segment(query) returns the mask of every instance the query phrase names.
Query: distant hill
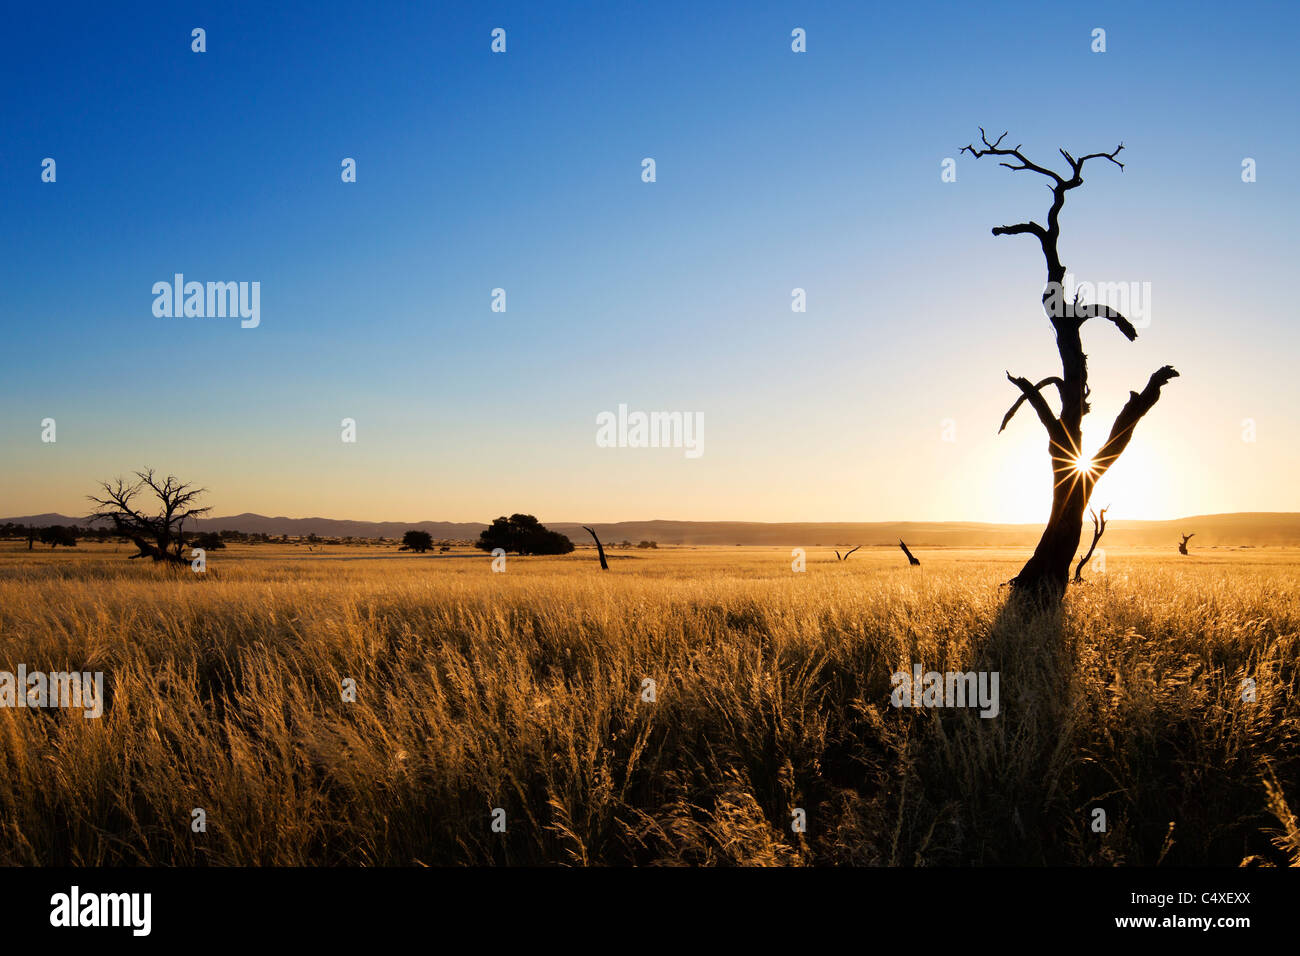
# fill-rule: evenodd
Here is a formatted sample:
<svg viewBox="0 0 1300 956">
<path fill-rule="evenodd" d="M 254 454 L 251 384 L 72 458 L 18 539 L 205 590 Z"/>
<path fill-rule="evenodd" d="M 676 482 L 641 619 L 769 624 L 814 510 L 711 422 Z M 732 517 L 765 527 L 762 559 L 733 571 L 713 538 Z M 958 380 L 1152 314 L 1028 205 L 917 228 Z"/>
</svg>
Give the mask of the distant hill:
<svg viewBox="0 0 1300 956">
<path fill-rule="evenodd" d="M 343 519 L 271 517 L 249 513 L 200 519 L 187 523 L 187 530 L 230 530 L 253 534 L 305 536 L 313 533 L 323 537 L 401 537 L 406 530 L 416 529 L 428 531 L 433 537 L 455 539 L 476 538 L 487 525 L 482 523 L 431 522 L 372 522 Z M 39 526 L 57 524 L 94 527 L 98 524 L 85 518 L 51 513 L 24 517 L 0 519 L 0 523 L 34 524 Z"/>
<path fill-rule="evenodd" d="M 593 524 L 602 541 L 655 540 L 662 544 L 810 546 L 896 545 L 899 538 L 921 547 L 1034 547 L 1042 531 L 1043 524 L 999 524 L 967 522 L 785 523 L 729 522 L 694 522 L 664 520 Z M 1113 547 L 1175 547 L 1182 533 L 1197 534 L 1189 546 L 1300 546 L 1300 513 L 1240 513 L 1182 518 L 1169 521 L 1109 521 L 1103 542 Z M 590 538 L 578 523 L 552 522 L 547 524 L 579 543 Z M 1086 521 L 1084 545 L 1091 540 L 1091 520 Z"/>
<path fill-rule="evenodd" d="M 459 539 L 476 538 L 487 525 L 483 523 L 436 522 L 432 521 L 408 522 L 371 522 L 342 519 L 269 517 L 256 514 L 245 513 L 240 515 L 203 519 L 199 524 L 203 529 L 235 530 L 247 533 L 263 533 L 277 535 L 304 536 L 314 533 L 323 537 L 379 537 L 400 538 L 405 531 L 414 529 L 427 531 L 435 538 Z"/>
<path fill-rule="evenodd" d="M 1033 547 L 1042 529 L 1042 524 L 997 524 L 968 522 L 778 523 L 653 520 L 592 524 L 604 542 L 653 540 L 661 544 L 808 546 L 895 545 L 900 537 L 918 547 Z M 1183 533 L 1196 533 L 1191 548 L 1217 546 L 1300 547 L 1300 513 L 1239 513 L 1195 516 L 1169 521 L 1126 521 L 1117 519 L 1109 522 L 1104 543 L 1113 547 L 1173 547 Z M 229 530 L 273 535 L 339 537 L 398 537 L 412 529 L 428 531 L 435 539 L 474 539 L 487 525 L 480 522 L 375 522 L 325 518 L 270 517 L 249 513 L 205 519 L 192 525 L 195 530 Z M 0 519 L 0 523 L 88 525 L 87 519 L 55 514 Z M 545 521 L 580 545 L 591 540 L 579 522 Z M 1091 524 L 1084 525 L 1090 536 Z"/>
</svg>

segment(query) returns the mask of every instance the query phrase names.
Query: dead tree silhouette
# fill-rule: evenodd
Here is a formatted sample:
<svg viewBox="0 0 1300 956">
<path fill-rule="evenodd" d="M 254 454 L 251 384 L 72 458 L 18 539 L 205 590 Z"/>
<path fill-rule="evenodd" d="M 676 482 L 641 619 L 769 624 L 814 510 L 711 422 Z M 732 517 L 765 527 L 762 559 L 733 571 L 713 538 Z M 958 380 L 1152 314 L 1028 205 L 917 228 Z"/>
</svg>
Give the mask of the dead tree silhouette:
<svg viewBox="0 0 1300 956">
<path fill-rule="evenodd" d="M 1081 344 L 1081 327 L 1088 318 L 1099 317 L 1111 322 L 1129 341 L 1137 338 L 1137 330 L 1127 318 L 1106 304 L 1066 301 L 1063 286 L 1067 271 L 1058 254 L 1059 218 L 1068 191 L 1083 185 L 1083 168 L 1089 160 L 1102 159 L 1124 169 L 1117 157 L 1124 147 L 1122 143 L 1110 152 L 1086 154 L 1077 159 L 1064 149 L 1059 150 L 1070 170 L 1064 175 L 1026 159 L 1019 145 L 1012 149 L 1000 147 L 1007 134 L 990 143 L 981 127 L 982 148 L 972 144 L 960 149 L 978 159 L 989 155 L 1014 159 L 999 164 L 1014 171 L 1029 171 L 1047 177 L 1053 198 L 1045 226 L 1033 221 L 993 227 L 993 236 L 1030 235 L 1038 240 L 1046 262 L 1047 285 L 1041 297 L 1045 313 L 1054 327 L 1063 374 L 1045 378 L 1034 384 L 1024 377 L 1005 374 L 1021 393 L 1002 420 L 1004 429 L 1022 403 L 1029 402 L 1046 431 L 1054 481 L 1052 511 L 1032 557 L 1009 583 L 1021 593 L 1029 593 L 1049 603 L 1059 602 L 1068 583 L 1070 562 L 1079 547 L 1083 514 L 1096 481 L 1114 464 L 1128 444 L 1137 423 L 1158 402 L 1162 387 L 1179 373 L 1169 364 L 1154 372 L 1141 392 L 1133 391 L 1116 418 L 1105 443 L 1091 459 L 1082 457 L 1081 420 L 1090 410 L 1087 359 Z M 1062 408 L 1056 416 L 1041 391 L 1049 385 L 1056 387 Z"/>
<path fill-rule="evenodd" d="M 602 570 L 608 570 L 608 565 L 603 547 L 597 536 L 595 531 L 589 527 L 583 526 L 592 536 L 597 546 L 600 565 Z"/>
<path fill-rule="evenodd" d="M 100 483 L 106 497 L 87 496 L 100 507 L 88 518 L 111 521 L 117 534 L 132 541 L 140 551 L 130 559 L 146 557 L 175 564 L 188 564 L 182 553 L 184 545 L 184 524 L 188 519 L 197 518 L 211 511 L 209 507 L 191 507 L 199 496 L 205 493 L 205 489 L 195 489 L 170 475 L 164 480 L 156 479 L 153 468 L 135 473 L 137 481 L 129 484 L 121 478 Z M 133 501 L 146 490 L 152 491 L 158 500 L 159 515 L 149 515 Z"/>
<path fill-rule="evenodd" d="M 899 542 L 901 548 L 906 555 L 910 566 L 919 566 L 920 562 L 910 551 L 902 540 L 901 538 Z"/>
<path fill-rule="evenodd" d="M 1074 575 L 1074 582 L 1082 582 L 1081 571 L 1091 558 L 1097 545 L 1105 531 L 1106 523 L 1106 514 L 1110 506 L 1100 510 L 1100 516 L 1090 508 L 1089 510 L 1094 526 L 1094 533 L 1092 542 L 1087 552 L 1079 561 L 1075 568 Z"/>
<path fill-rule="evenodd" d="M 841 557 L 837 549 L 835 552 L 837 559 L 841 561 L 846 560 L 853 553 L 857 550 L 862 546 L 860 545 L 849 551 Z"/>
<path fill-rule="evenodd" d="M 1179 545 L 1178 548 L 1179 553 L 1183 555 L 1189 555 L 1187 544 L 1191 537 L 1194 537 L 1195 533 L 1187 535 L 1183 535 L 1182 540 Z"/>
</svg>

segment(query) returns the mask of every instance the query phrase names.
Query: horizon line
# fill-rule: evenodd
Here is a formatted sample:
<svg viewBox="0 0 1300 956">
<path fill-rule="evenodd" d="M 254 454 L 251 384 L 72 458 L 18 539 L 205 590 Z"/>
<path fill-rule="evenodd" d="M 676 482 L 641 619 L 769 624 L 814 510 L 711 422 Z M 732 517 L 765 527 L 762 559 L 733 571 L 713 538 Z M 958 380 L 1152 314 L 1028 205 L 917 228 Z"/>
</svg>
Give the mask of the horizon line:
<svg viewBox="0 0 1300 956">
<path fill-rule="evenodd" d="M 653 523 L 722 525 L 731 524 L 779 526 L 784 525 L 941 525 L 954 524 L 1033 528 L 1043 526 L 1044 521 L 1015 522 L 962 519 L 916 519 L 900 518 L 881 520 L 792 520 L 780 521 L 732 519 L 624 518 L 613 520 L 586 520 L 548 519 L 547 523 L 558 525 L 575 525 L 648 524 Z M 333 521 L 360 524 L 455 524 L 490 525 L 492 520 L 420 519 L 416 520 L 340 518 L 317 515 L 300 516 L 274 515 L 246 511 L 237 513 L 193 519 L 203 523 L 244 518 L 258 518 L 275 521 Z M 1168 518 L 1113 518 L 1114 523 L 1156 523 L 1230 517 L 1300 517 L 1300 511 L 1238 511 L 1185 515 Z M 61 512 L 47 512 L 39 514 L 3 517 L 0 522 L 11 523 L 48 516 L 81 521 L 88 520 L 90 516 L 65 514 Z"/>
</svg>

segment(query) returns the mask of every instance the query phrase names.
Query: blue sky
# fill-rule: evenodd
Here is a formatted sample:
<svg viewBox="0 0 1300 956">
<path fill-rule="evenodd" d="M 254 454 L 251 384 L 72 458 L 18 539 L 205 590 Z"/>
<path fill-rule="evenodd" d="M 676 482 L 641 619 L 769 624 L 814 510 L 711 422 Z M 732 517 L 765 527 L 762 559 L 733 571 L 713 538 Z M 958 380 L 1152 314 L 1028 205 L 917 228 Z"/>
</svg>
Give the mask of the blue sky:
<svg viewBox="0 0 1300 956">
<path fill-rule="evenodd" d="M 1132 345 L 1098 322 L 1086 328 L 1095 408 L 1084 432 L 1098 445 L 1128 392 L 1167 361 L 1182 371 L 1099 490 L 1121 518 L 1245 510 L 1296 510 L 1300 391 L 1291 374 L 1299 338 L 1294 304 L 1299 10 L 1295 4 L 561 4 L 260 4 L 76 6 L 13 9 L 1 42 L 7 72 L 0 168 L 0 320 L 9 361 L 0 383 L 0 513 L 81 512 L 95 481 L 148 464 L 207 485 L 216 511 L 382 519 L 482 520 L 523 509 L 548 520 L 662 518 L 760 520 L 1038 520 L 1051 490 L 1039 428 L 1028 415 L 995 434 L 1014 395 L 1003 370 L 1037 379 L 1058 371 L 1051 331 L 1038 304 L 1043 262 L 1031 239 L 990 237 L 990 226 L 1045 216 L 1048 193 L 1038 178 L 957 154 L 985 125 L 1044 163 L 1125 143 L 1126 170 L 1091 165 L 1063 214 L 1062 257 L 1079 279 L 1151 282 L 1152 323 Z M 154 317 L 150 286 L 178 272 L 197 280 L 261 282 L 261 326 L 242 330 L 237 320 Z M 597 448 L 594 417 L 617 406 L 702 413 L 706 453 L 694 461 L 671 449 Z M 340 442 L 341 418 L 357 419 L 358 443 Z M 340 182 L 341 158 L 357 159 L 357 183 Z M 808 312 L 791 313 L 791 288 L 807 289 Z M 492 28 L 507 30 L 507 53 L 490 52 Z M 957 158 L 957 182 L 939 181 L 943 158 Z M 191 28 L 207 30 L 207 53 L 191 52 Z M 807 53 L 790 51 L 792 28 L 807 30 Z M 57 182 L 40 182 L 42 158 L 57 160 Z M 1242 158 L 1257 160 L 1258 182 L 1241 182 Z M 507 313 L 489 311 L 495 287 L 507 289 Z M 44 417 L 57 420 L 57 443 L 40 442 Z M 641 182 L 642 158 L 656 160 L 657 182 Z M 1106 29 L 1106 53 L 1090 51 L 1094 27 Z M 1246 418 L 1257 422 L 1256 442 L 1240 440 Z"/>
</svg>

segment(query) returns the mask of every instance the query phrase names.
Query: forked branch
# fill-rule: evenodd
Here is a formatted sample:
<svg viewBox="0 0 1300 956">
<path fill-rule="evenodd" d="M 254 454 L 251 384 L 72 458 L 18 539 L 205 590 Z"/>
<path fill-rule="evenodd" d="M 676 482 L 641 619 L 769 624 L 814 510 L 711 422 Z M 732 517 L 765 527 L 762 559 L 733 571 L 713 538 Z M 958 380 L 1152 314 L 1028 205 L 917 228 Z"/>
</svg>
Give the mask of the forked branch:
<svg viewBox="0 0 1300 956">
<path fill-rule="evenodd" d="M 1005 132 L 993 143 L 989 143 L 983 127 L 980 127 L 983 149 L 977 148 L 971 143 L 958 152 L 970 152 L 975 159 L 988 155 L 1012 157 L 1019 161 L 1019 165 L 1003 161 L 999 165 L 1017 171 L 1032 171 L 1048 177 L 1058 184 L 1064 185 L 1065 179 L 1050 169 L 1037 165 L 1026 158 L 1021 151 L 1022 146 L 1018 145 L 1013 149 L 1002 148 L 1001 143 L 1009 133 Z"/>
<path fill-rule="evenodd" d="M 1076 159 L 1065 149 L 1058 150 L 1070 166 L 1068 178 L 1050 168 L 1033 162 L 1025 156 L 1019 144 L 1012 150 L 1001 145 L 1006 136 L 1005 132 L 991 143 L 981 126 L 981 147 L 970 144 L 962 148 L 958 153 L 970 153 L 976 160 L 985 156 L 1008 157 L 1016 162 L 1002 161 L 1000 165 L 1015 171 L 1031 171 L 1048 178 L 1053 200 L 1048 212 L 1046 228 L 1034 221 L 992 228 L 993 236 L 1029 234 L 1039 238 L 1046 262 L 1049 282 L 1058 283 L 1065 273 L 1056 247 L 1060 232 L 1059 217 L 1067 192 L 1083 184 L 1082 174 L 1086 162 L 1093 159 L 1105 159 L 1122 169 L 1124 165 L 1116 158 L 1124 148 L 1122 143 L 1108 153 L 1104 152 L 1087 154 Z"/>
<path fill-rule="evenodd" d="M 1027 394 L 1022 393 L 1004 416 L 999 430 L 999 434 L 1004 430 L 1014 415 L 1027 398 Z M 1050 384 L 1055 385 L 1059 395 L 1064 383 L 1060 377 L 1054 376 L 1045 379 L 1032 386 L 1032 391 L 1039 394 L 1043 388 Z M 1015 378 L 1010 379 L 1015 382 Z"/>
<path fill-rule="evenodd" d="M 1090 508 L 1089 510 L 1094 526 L 1094 533 L 1092 542 L 1086 554 L 1081 558 L 1076 566 L 1073 579 L 1077 583 L 1082 582 L 1081 571 L 1091 558 L 1098 543 L 1104 533 L 1106 525 L 1106 515 L 1110 505 L 1105 508 L 1101 509 L 1100 516 Z"/>
<path fill-rule="evenodd" d="M 1052 380 L 1046 380 L 1037 387 L 1021 376 L 1014 376 L 1008 371 L 1006 375 L 1008 380 L 1019 387 L 1022 393 L 1020 401 L 1027 401 L 1037 414 L 1054 444 L 1063 447 L 1068 446 L 1065 430 L 1061 422 L 1053 413 L 1039 389 Z M 1017 409 L 1019 400 L 1004 417 L 1003 428 Z M 1058 386 L 1058 391 L 1063 392 L 1063 384 Z"/>
</svg>

